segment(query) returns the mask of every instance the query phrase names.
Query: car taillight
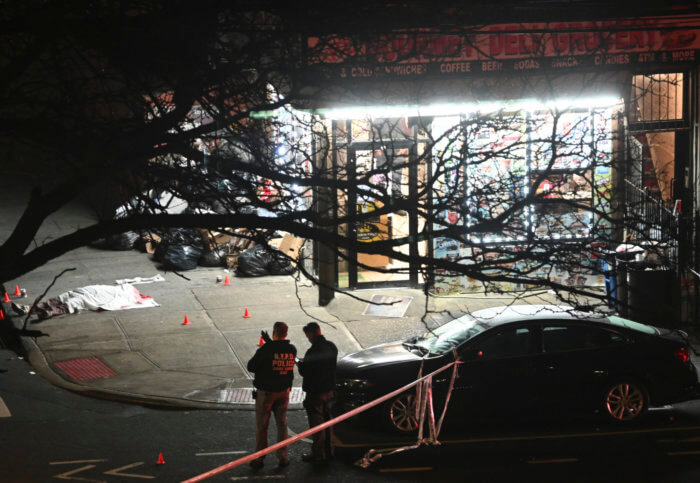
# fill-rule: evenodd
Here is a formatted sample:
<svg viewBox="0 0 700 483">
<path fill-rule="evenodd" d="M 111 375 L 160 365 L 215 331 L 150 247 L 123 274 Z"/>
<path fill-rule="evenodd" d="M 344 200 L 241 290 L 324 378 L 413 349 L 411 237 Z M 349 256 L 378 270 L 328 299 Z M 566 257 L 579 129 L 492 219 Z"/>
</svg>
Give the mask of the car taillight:
<svg viewBox="0 0 700 483">
<path fill-rule="evenodd" d="M 686 363 L 689 361 L 690 357 L 688 350 L 686 347 L 681 347 L 676 352 L 675 350 L 674 355 L 680 362 L 684 363 Z"/>
</svg>

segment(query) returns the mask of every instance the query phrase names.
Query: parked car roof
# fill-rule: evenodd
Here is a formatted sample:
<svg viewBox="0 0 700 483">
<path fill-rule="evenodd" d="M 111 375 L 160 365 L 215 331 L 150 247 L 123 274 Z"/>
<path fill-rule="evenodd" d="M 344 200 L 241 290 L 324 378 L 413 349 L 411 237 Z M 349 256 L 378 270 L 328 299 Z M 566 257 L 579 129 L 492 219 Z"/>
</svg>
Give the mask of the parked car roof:
<svg viewBox="0 0 700 483">
<path fill-rule="evenodd" d="M 605 315 L 588 312 L 577 311 L 573 307 L 561 305 L 511 305 L 509 306 L 501 306 L 484 309 L 473 312 L 471 316 L 487 325 L 492 326 L 531 319 L 568 320 L 579 320 L 594 321 L 604 323 L 609 323 Z"/>
</svg>

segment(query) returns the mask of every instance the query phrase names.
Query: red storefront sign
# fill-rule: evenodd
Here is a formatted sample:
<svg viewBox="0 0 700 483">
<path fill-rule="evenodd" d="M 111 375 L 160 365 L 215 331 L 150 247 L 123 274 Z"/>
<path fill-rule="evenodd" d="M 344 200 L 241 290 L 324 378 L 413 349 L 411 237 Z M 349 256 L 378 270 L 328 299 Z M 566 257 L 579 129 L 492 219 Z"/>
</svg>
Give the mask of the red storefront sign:
<svg viewBox="0 0 700 483">
<path fill-rule="evenodd" d="M 490 25 L 482 28 L 464 29 L 459 33 L 449 34 L 426 31 L 401 32 L 381 36 L 371 41 L 345 36 L 311 37 L 307 39 L 307 64 L 333 68 L 342 77 L 410 76 L 464 74 L 475 73 L 499 73 L 523 71 L 554 70 L 593 66 L 621 66 L 635 64 L 671 64 L 695 62 L 700 48 L 700 16 L 682 19 L 646 19 L 629 21 L 544 23 Z"/>
</svg>

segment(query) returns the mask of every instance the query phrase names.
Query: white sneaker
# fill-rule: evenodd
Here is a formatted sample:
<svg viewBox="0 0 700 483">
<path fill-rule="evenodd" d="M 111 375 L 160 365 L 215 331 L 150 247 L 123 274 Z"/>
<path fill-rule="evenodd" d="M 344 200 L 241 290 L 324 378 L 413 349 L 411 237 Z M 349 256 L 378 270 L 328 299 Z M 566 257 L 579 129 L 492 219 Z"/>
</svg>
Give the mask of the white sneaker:
<svg viewBox="0 0 700 483">
<path fill-rule="evenodd" d="M 29 313 L 31 308 L 31 306 L 23 304 L 18 304 L 12 301 L 11 306 L 14 312 L 18 315 L 25 315 Z"/>
</svg>

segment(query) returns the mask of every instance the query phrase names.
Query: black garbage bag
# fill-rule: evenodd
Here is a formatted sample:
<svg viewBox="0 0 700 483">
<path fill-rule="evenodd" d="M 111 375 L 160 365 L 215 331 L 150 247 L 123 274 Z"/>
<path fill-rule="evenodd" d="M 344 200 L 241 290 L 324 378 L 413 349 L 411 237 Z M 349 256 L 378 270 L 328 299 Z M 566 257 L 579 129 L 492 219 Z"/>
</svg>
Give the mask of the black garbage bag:
<svg viewBox="0 0 700 483">
<path fill-rule="evenodd" d="M 272 259 L 271 254 L 262 246 L 258 245 L 256 246 L 245 250 L 239 255 L 236 275 L 241 276 L 263 276 L 268 274 L 267 267 Z"/>
<path fill-rule="evenodd" d="M 184 271 L 196 268 L 202 252 L 201 248 L 185 245 L 175 245 L 171 244 L 166 247 L 163 262 L 168 266 L 176 270 Z"/>
<path fill-rule="evenodd" d="M 294 272 L 294 268 L 289 261 L 283 255 L 278 252 L 272 252 L 260 245 L 256 245 L 255 247 L 242 251 L 238 259 L 238 264 L 235 275 L 243 276 L 286 275 Z"/>
<path fill-rule="evenodd" d="M 176 270 L 190 270 L 196 268 L 203 251 L 201 237 L 197 230 L 177 228 L 169 230 L 165 235 L 159 244 L 154 255 L 157 260 L 169 267 Z"/>
<path fill-rule="evenodd" d="M 164 242 L 167 244 L 177 244 L 195 246 L 201 249 L 202 242 L 201 235 L 198 230 L 194 229 L 179 228 L 169 229 L 164 238 Z"/>
<path fill-rule="evenodd" d="M 274 275 L 288 275 L 294 273 L 296 269 L 291 263 L 285 256 L 278 252 L 274 252 L 272 261 L 268 265 L 267 269 L 269 274 Z"/>
<path fill-rule="evenodd" d="M 225 265 L 226 255 L 228 247 L 228 244 L 221 244 L 211 250 L 206 251 L 202 254 L 199 260 L 199 265 L 209 267 L 216 267 Z"/>
<path fill-rule="evenodd" d="M 120 234 L 111 235 L 106 238 L 106 248 L 113 250 L 128 250 L 132 249 L 137 240 L 141 237 L 137 232 L 132 231 L 128 231 Z"/>
<path fill-rule="evenodd" d="M 119 234 L 111 235 L 105 238 L 97 240 L 90 245 L 97 248 L 112 250 L 128 250 L 132 249 L 137 241 L 140 237 L 138 233 L 131 231 L 130 231 Z"/>
</svg>

